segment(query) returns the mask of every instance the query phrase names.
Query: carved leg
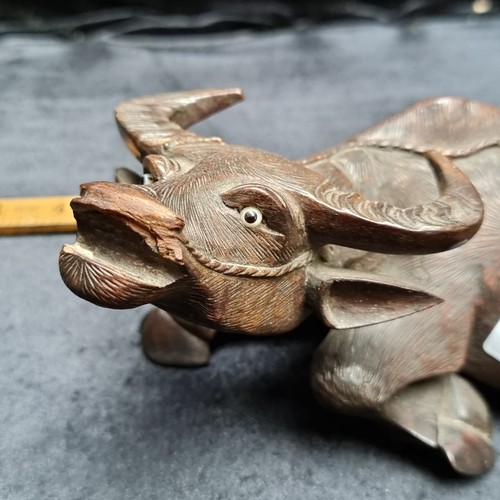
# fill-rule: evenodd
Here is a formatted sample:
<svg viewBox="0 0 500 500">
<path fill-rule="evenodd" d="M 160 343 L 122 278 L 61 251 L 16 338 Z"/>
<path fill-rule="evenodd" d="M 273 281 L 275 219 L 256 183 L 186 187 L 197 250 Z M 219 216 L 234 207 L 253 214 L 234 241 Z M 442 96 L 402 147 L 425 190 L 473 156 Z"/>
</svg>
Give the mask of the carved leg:
<svg viewBox="0 0 500 500">
<path fill-rule="evenodd" d="M 425 366 L 429 379 L 416 382 L 415 368 L 410 365 L 410 357 L 418 358 L 420 353 L 396 347 L 396 352 L 388 352 L 388 346 L 379 347 L 376 342 L 376 329 L 367 328 L 356 331 L 332 331 L 315 353 L 311 377 L 313 390 L 319 401 L 327 407 L 344 413 L 385 420 L 403 429 L 427 445 L 441 449 L 454 469 L 461 474 L 476 475 L 484 473 L 494 465 L 494 454 L 491 439 L 491 427 L 489 411 L 483 399 L 467 381 L 455 374 L 437 374 L 438 367 Z M 402 386 L 396 381 L 405 379 L 405 373 L 410 372 L 410 381 Z M 399 364 L 393 364 L 399 348 Z"/>
<path fill-rule="evenodd" d="M 161 309 L 154 308 L 145 318 L 141 326 L 142 340 L 142 346 L 145 353 L 151 360 L 162 365 L 185 366 L 195 367 L 207 364 L 211 354 L 209 343 L 216 331 L 174 317 Z"/>
<path fill-rule="evenodd" d="M 397 425 L 428 445 L 442 450 L 455 471 L 468 475 L 480 475 L 491 469 L 494 463 L 495 455 L 491 439 L 491 425 L 488 408 L 482 398 L 468 382 L 457 374 L 448 374 L 410 385 L 397 393 L 381 407 L 380 413 L 383 418 Z"/>
</svg>

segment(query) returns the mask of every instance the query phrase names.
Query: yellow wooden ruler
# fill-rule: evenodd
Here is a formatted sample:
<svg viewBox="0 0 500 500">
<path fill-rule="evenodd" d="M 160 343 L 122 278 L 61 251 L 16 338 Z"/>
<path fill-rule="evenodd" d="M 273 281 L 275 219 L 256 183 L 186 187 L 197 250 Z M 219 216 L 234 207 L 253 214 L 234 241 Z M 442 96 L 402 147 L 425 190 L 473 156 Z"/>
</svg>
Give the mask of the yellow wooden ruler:
<svg viewBox="0 0 500 500">
<path fill-rule="evenodd" d="M 0 235 L 41 233 L 72 232 L 76 231 L 76 223 L 69 203 L 75 196 L 52 196 L 50 197 L 18 198 L 6 198 L 0 199 Z"/>
</svg>

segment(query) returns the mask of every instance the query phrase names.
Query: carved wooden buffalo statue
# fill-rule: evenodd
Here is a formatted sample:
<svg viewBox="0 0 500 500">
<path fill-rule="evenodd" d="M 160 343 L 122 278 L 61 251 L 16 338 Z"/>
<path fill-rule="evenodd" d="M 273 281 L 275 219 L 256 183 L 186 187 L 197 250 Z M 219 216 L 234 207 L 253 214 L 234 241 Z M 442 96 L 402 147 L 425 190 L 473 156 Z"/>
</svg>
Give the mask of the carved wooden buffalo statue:
<svg viewBox="0 0 500 500">
<path fill-rule="evenodd" d="M 143 344 L 149 357 L 164 364 L 200 365 L 209 361 L 209 343 L 216 330 L 257 335 L 285 333 L 295 328 L 313 310 L 332 329 L 315 354 L 312 365 L 312 388 L 322 404 L 343 412 L 386 420 L 404 429 L 426 444 L 443 450 L 454 469 L 465 474 L 481 474 L 492 467 L 494 459 L 489 412 L 482 398 L 459 371 L 500 388 L 500 327 L 494 328 L 500 317 L 500 108 L 456 98 L 440 98 L 422 102 L 329 150 L 296 162 L 250 147 L 227 145 L 218 138 L 201 137 L 184 129 L 243 98 L 239 89 L 175 93 L 135 99 L 120 104 L 115 112 L 119 128 L 130 150 L 144 164 L 144 184 L 99 182 L 82 185 L 81 196 L 71 202 L 79 229 L 76 243 L 63 246 L 60 257 L 61 276 L 72 291 L 91 302 L 111 308 L 128 308 L 150 303 L 159 306 L 143 322 Z M 136 180 L 130 172 L 120 171 L 120 177 Z"/>
</svg>

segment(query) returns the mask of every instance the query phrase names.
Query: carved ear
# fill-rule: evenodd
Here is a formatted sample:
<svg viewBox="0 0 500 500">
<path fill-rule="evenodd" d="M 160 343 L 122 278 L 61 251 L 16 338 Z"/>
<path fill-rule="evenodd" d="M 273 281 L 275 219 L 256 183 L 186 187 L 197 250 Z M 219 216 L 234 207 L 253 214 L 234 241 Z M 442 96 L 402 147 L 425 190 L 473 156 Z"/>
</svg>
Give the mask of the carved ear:
<svg viewBox="0 0 500 500">
<path fill-rule="evenodd" d="M 320 264 L 315 264 L 310 267 L 307 280 L 307 293 L 309 301 L 312 306 L 328 326 L 335 329 L 355 328 L 383 322 L 406 316 L 441 303 L 442 299 L 405 283 L 399 282 L 391 278 L 357 271 L 333 268 Z"/>
</svg>

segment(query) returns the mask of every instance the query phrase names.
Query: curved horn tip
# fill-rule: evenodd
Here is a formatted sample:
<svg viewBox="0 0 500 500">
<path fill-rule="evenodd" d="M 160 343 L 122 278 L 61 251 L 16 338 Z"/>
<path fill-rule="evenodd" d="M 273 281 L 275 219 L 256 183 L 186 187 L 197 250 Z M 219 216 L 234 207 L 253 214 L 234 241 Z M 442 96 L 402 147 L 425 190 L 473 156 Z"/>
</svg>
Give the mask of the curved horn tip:
<svg viewBox="0 0 500 500">
<path fill-rule="evenodd" d="M 220 88 L 208 89 L 208 92 L 214 96 L 226 96 L 233 99 L 233 103 L 244 99 L 245 97 L 243 90 L 239 87 L 231 87 L 229 88 Z M 202 92 L 204 91 L 199 91 Z"/>
<path fill-rule="evenodd" d="M 210 89 L 185 91 L 145 96 L 131 99 L 118 104 L 115 109 L 115 118 L 122 136 L 131 152 L 139 159 L 150 153 L 160 154 L 163 146 L 170 141 L 183 135 L 192 138 L 194 134 L 185 134 L 184 130 L 194 124 L 222 110 L 243 99 L 243 92 L 238 88 L 229 88 L 227 89 Z"/>
<path fill-rule="evenodd" d="M 448 157 L 435 150 L 431 150 L 424 153 L 424 155 L 431 165 L 438 181 L 441 192 L 447 189 L 463 189 L 465 193 L 464 197 L 469 198 L 471 206 L 474 206 L 475 210 L 471 208 L 469 220 L 476 219 L 478 223 L 482 222 L 484 214 L 484 207 L 481 196 L 467 175 Z"/>
<path fill-rule="evenodd" d="M 399 254 L 427 254 L 445 251 L 456 247 L 471 239 L 481 226 L 484 213 L 484 209 L 481 197 L 466 174 L 461 171 L 451 159 L 436 151 L 429 151 L 425 155 L 433 169 L 439 185 L 440 196 L 432 202 L 405 208 L 398 207 L 382 201 L 369 201 L 358 194 L 337 192 L 331 188 L 324 191 L 317 200 L 317 204 L 312 203 L 306 207 L 310 212 L 312 234 L 316 244 L 332 243 L 353 248 L 382 253 Z"/>
<path fill-rule="evenodd" d="M 435 150 L 430 150 L 423 153 L 423 155 L 429 162 L 432 167 L 434 172 L 440 183 L 444 183 L 453 179 L 454 180 L 458 178 L 464 181 L 466 177 L 465 175 L 450 158 Z M 444 175 L 445 171 L 448 175 L 449 179 Z"/>
<path fill-rule="evenodd" d="M 162 104 L 171 105 L 177 103 L 184 105 L 191 104 L 195 102 L 204 100 L 219 101 L 222 108 L 243 100 L 245 96 L 241 88 L 236 87 L 232 88 L 218 88 L 191 90 L 153 94 L 127 99 L 117 104 L 115 108 L 115 115 L 121 111 L 121 109 L 133 105 L 157 106 Z"/>
</svg>

